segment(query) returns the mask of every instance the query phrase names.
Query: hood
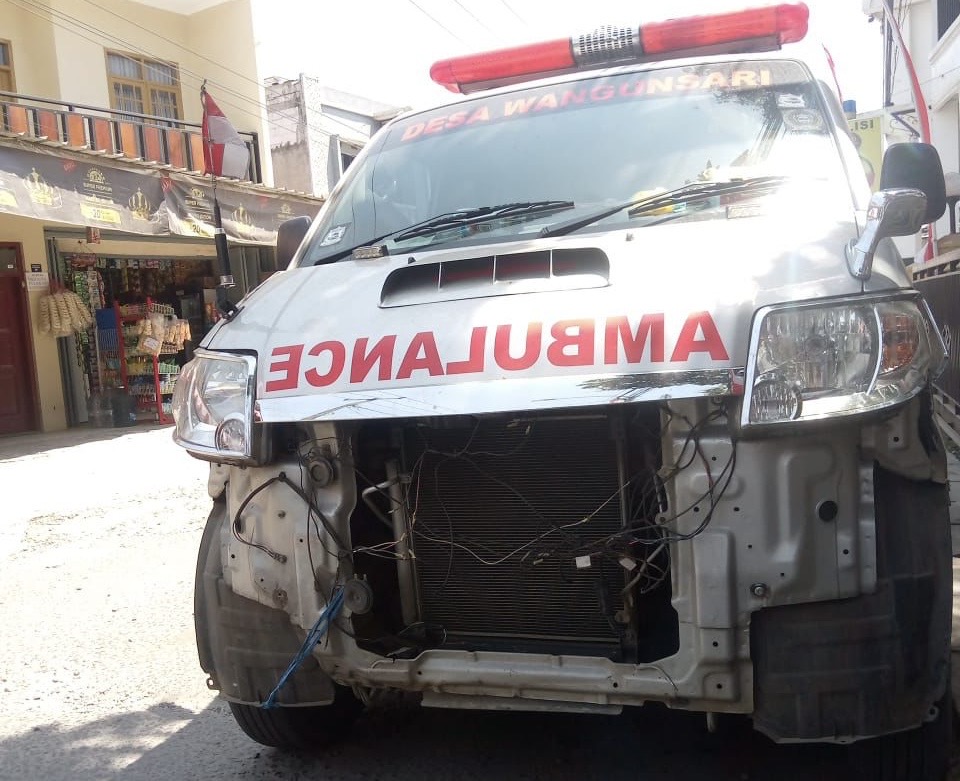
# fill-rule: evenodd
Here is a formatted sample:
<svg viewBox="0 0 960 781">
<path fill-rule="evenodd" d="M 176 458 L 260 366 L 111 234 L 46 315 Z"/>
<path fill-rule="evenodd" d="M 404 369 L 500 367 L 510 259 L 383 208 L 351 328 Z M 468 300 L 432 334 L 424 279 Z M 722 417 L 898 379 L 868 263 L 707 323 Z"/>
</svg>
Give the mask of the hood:
<svg viewBox="0 0 960 781">
<path fill-rule="evenodd" d="M 257 398 L 259 416 L 266 421 L 424 416 L 554 408 L 737 392 L 746 362 L 751 321 L 757 309 L 768 304 L 859 294 L 864 286 L 847 272 L 843 247 L 857 235 L 856 224 L 807 215 L 685 221 L 635 229 L 439 249 L 281 271 L 245 299 L 238 317 L 213 329 L 202 346 L 216 350 L 254 352 L 258 355 Z M 868 286 L 872 291 L 910 285 L 896 255 L 880 255 Z"/>
</svg>

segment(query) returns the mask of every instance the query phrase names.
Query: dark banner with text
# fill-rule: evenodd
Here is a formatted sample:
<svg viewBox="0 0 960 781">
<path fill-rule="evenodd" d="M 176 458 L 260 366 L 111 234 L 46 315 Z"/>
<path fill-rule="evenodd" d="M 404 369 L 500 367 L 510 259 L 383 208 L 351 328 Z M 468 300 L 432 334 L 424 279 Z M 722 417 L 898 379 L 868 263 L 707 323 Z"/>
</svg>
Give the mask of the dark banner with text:
<svg viewBox="0 0 960 781">
<path fill-rule="evenodd" d="M 147 235 L 172 235 L 214 238 L 213 216 L 214 188 L 211 179 L 183 174 L 140 169 L 112 159 L 91 159 L 90 155 L 53 151 L 46 147 L 26 148 L 20 145 L 0 144 L 0 212 L 60 223 Z M 320 199 L 254 188 L 243 188 L 220 181 L 216 188 L 225 233 L 231 242 L 275 244 L 278 226 L 287 219 L 299 216 L 314 217 L 322 204 Z"/>
</svg>

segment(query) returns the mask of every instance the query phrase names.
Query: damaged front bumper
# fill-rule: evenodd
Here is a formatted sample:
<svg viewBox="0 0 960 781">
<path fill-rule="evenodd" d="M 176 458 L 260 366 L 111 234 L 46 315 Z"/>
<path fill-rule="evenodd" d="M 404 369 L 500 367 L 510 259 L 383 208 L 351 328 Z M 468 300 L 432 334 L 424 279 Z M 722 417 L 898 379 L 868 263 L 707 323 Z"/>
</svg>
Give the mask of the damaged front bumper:
<svg viewBox="0 0 960 781">
<path fill-rule="evenodd" d="M 367 693 L 382 690 L 419 692 L 425 706 L 617 713 L 622 707 L 655 701 L 690 710 L 752 714 L 758 727 L 777 740 L 848 740 L 916 726 L 945 685 L 944 649 L 949 647 L 949 525 L 941 480 L 943 453 L 930 433 L 925 399 L 915 399 L 885 420 L 783 437 L 735 441 L 715 399 L 694 399 L 658 406 L 658 498 L 647 511 L 670 522 L 666 575 L 647 597 L 624 591 L 641 563 L 604 565 L 624 599 L 609 608 L 613 641 L 596 638 L 603 626 L 578 633 L 576 622 L 550 635 L 551 607 L 528 597 L 523 579 L 538 576 L 515 568 L 501 580 L 495 566 L 480 567 L 488 582 L 467 579 L 467 561 L 450 558 L 446 598 L 431 598 L 427 588 L 445 573 L 434 559 L 445 541 L 483 541 L 478 527 L 446 539 L 412 490 L 436 441 L 415 452 L 389 424 L 371 433 L 347 422 L 297 425 L 293 445 L 271 465 L 257 468 L 212 467 L 210 486 L 218 505 L 201 552 L 197 618 L 201 663 L 225 698 L 251 704 L 263 703 L 337 584 L 359 579 L 372 594 L 375 621 L 346 609 L 278 700 L 283 705 L 330 703 L 335 682 Z M 615 485 L 623 485 L 623 464 L 635 468 L 640 459 L 624 408 L 600 410 L 597 431 L 609 429 Z M 388 536 L 407 530 L 392 546 L 362 540 L 366 523 Z M 560 455 L 544 474 L 562 483 L 572 480 Z M 445 615 L 442 631 L 409 633 L 410 626 L 432 622 Z M 456 477 L 438 470 L 439 479 L 420 486 L 434 493 Z M 418 517 L 430 529 L 434 548 L 416 538 Z M 629 518 L 630 502 L 616 495 L 617 518 Z M 504 631 L 482 610 L 488 603 L 496 603 Z M 375 636 L 386 625 L 394 642 L 382 647 Z M 468 428 L 459 441 L 474 444 L 482 434 Z M 584 415 L 554 415 L 565 428 Z M 450 579 L 480 593 L 463 594 L 448 586 Z M 563 564 L 566 579 L 579 576 L 572 560 Z M 375 460 L 395 465 L 370 475 Z M 590 474 L 581 475 L 582 491 L 593 490 Z M 581 435 L 579 455 L 589 456 L 589 446 Z M 499 590 L 514 582 L 514 600 Z M 548 439 L 543 447 L 577 445 Z M 373 458 L 374 443 L 389 453 Z M 517 415 L 502 430 L 517 429 Z M 457 616 L 442 613 L 453 602 Z"/>
</svg>

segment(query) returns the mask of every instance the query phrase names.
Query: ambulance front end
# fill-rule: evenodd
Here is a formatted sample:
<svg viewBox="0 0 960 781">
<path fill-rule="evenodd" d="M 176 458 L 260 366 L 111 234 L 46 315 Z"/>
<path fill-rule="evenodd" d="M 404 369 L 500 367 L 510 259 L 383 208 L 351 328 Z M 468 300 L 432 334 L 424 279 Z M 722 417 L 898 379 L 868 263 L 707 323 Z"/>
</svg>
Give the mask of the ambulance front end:
<svg viewBox="0 0 960 781">
<path fill-rule="evenodd" d="M 889 237 L 913 232 L 943 211 L 942 176 L 933 148 L 907 144 L 889 154 L 880 191 L 871 196 L 827 70 L 801 51 L 807 8 L 798 4 L 619 30 L 436 64 L 434 78 L 467 97 L 390 122 L 355 160 L 315 220 L 284 225 L 279 243 L 299 245 L 288 269 L 266 281 L 208 335 L 177 385 L 175 439 L 195 456 L 210 461 L 212 511 L 199 554 L 196 613 L 200 662 L 249 735 L 272 745 L 313 745 L 338 732 L 355 706 L 397 692 L 414 694 L 424 706 L 613 713 L 651 701 L 710 714 L 744 714 L 776 741 L 905 740 L 943 728 L 949 666 L 951 580 L 944 451 L 931 412 L 929 388 L 944 360 L 944 347 L 926 304 L 912 288 Z"/>
</svg>

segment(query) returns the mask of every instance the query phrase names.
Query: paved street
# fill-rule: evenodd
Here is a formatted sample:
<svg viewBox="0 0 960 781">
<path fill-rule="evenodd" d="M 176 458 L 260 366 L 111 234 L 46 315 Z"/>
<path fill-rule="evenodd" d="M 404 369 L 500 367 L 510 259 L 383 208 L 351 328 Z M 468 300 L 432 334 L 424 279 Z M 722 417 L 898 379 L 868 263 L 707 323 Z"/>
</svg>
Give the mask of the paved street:
<svg viewBox="0 0 960 781">
<path fill-rule="evenodd" d="M 735 726 L 722 736 L 708 735 L 700 717 L 653 708 L 619 718 L 410 710 L 367 714 L 349 742 L 322 756 L 289 755 L 255 745 L 236 727 L 225 706 L 208 691 L 196 660 L 192 624 L 192 587 L 195 553 L 207 507 L 204 466 L 172 445 L 169 428 L 139 428 L 0 439 L 0 484 L 4 489 L 3 517 L 0 521 L 0 694 L 0 780 L 5 781 L 60 781 L 220 779 L 388 780 L 439 779 L 668 779 L 727 781 L 847 778 L 840 751 L 792 747 L 773 749 L 767 741 Z"/>
</svg>

